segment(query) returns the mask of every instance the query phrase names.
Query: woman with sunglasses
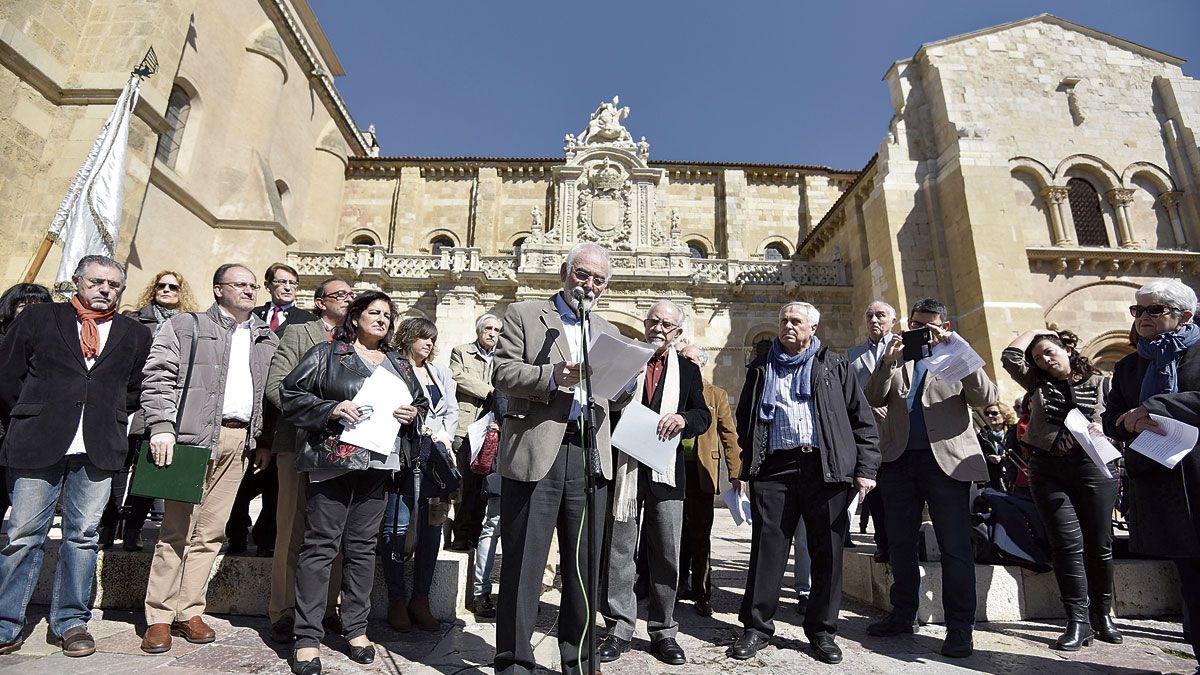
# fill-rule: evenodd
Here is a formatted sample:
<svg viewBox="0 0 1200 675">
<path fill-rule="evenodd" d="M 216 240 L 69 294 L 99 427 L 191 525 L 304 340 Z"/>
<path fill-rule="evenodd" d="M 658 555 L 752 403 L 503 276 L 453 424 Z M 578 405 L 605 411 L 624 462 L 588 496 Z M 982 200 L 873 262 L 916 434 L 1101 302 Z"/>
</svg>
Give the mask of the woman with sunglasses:
<svg viewBox="0 0 1200 675">
<path fill-rule="evenodd" d="M 159 272 L 151 283 L 144 288 L 137 303 L 139 308 L 133 318 L 148 326 L 156 336 L 160 328 L 170 317 L 178 313 L 194 312 L 198 310 L 190 288 L 182 275 L 175 271 L 165 270 Z"/>
<path fill-rule="evenodd" d="M 1103 418 L 1105 433 L 1120 441 L 1131 442 L 1147 425 L 1146 411 L 1175 418 L 1181 414 L 1163 406 L 1177 397 L 1161 395 L 1200 391 L 1200 329 L 1194 321 L 1198 295 L 1189 287 L 1176 279 L 1154 279 L 1136 291 L 1131 309 L 1138 350 L 1116 364 Z M 1200 656 L 1200 629 L 1195 625 L 1200 614 L 1200 498 L 1200 453 L 1192 451 L 1171 470 L 1125 447 L 1124 458 L 1128 477 L 1127 490 L 1130 548 L 1134 553 L 1172 559 L 1177 567 L 1184 607 L 1184 616 L 1192 618 L 1191 643 Z"/>
<path fill-rule="evenodd" d="M 1113 594 L 1112 537 L 1112 514 L 1118 491 L 1112 462 L 1103 468 L 1095 463 L 1064 424 L 1068 414 L 1077 410 L 1089 421 L 1087 432 L 1094 436 L 1104 435 L 1100 423 L 1103 406 L 1101 390 L 1102 376 L 1074 348 L 1074 334 L 1035 329 L 1022 334 L 1002 351 L 1001 362 L 1010 376 L 1028 392 L 1029 425 L 1020 442 L 1032 452 L 1029 463 L 1031 494 L 1050 541 L 1053 566 L 1067 617 L 1066 630 L 1053 645 L 1056 650 L 1075 651 L 1089 644 L 1093 636 L 1108 643 L 1122 643 L 1123 637 L 1110 618 Z"/>
<path fill-rule="evenodd" d="M 999 491 L 1006 491 L 1010 482 L 1008 468 L 1010 464 L 1008 452 L 1016 449 L 1016 426 L 1018 419 L 1011 407 L 1001 401 L 985 406 L 983 413 L 985 425 L 976 433 L 988 464 L 989 480 L 986 486 Z"/>
</svg>

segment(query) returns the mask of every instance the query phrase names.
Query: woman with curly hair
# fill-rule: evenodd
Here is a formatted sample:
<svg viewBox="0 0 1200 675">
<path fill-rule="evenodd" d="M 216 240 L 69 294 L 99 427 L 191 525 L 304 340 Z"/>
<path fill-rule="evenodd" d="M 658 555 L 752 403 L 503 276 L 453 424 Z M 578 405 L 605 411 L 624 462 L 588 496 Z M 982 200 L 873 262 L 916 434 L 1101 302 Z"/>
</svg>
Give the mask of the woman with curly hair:
<svg viewBox="0 0 1200 675">
<path fill-rule="evenodd" d="M 162 324 L 177 313 L 199 311 L 189 286 L 181 274 L 170 270 L 164 270 L 155 275 L 154 280 L 146 286 L 138 299 L 136 313 L 133 317 L 149 327 L 156 335 Z"/>
<path fill-rule="evenodd" d="M 1018 420 L 1014 410 L 1006 403 L 996 402 L 984 407 L 983 414 L 985 425 L 978 430 L 977 434 L 981 447 L 988 462 L 989 479 L 987 486 L 996 490 L 1005 491 L 1011 483 L 1011 473 L 1009 469 L 1012 465 L 1007 452 L 1017 449 L 1016 428 Z"/>
<path fill-rule="evenodd" d="M 1106 471 L 1092 460 L 1065 426 L 1064 419 L 1075 408 L 1089 420 L 1088 432 L 1094 436 L 1104 436 L 1100 423 L 1104 407 L 1101 391 L 1102 376 L 1073 348 L 1077 341 L 1074 334 L 1035 329 L 1022 334 L 1003 350 L 1001 360 L 1006 371 L 1028 392 L 1029 425 L 1020 442 L 1030 450 L 1030 490 L 1050 540 L 1053 566 L 1068 620 L 1065 632 L 1055 642 L 1054 648 L 1071 652 L 1089 644 L 1093 636 L 1108 643 L 1121 643 L 1123 638 L 1110 617 L 1113 596 L 1112 515 L 1119 489 L 1111 462 Z"/>
</svg>

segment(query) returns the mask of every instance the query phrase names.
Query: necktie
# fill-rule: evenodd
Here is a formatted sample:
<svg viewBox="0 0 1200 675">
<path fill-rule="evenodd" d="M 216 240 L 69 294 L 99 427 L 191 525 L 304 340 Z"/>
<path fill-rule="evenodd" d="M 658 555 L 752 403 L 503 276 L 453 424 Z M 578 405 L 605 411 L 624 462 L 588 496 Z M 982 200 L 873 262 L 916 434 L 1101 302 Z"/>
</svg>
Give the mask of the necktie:
<svg viewBox="0 0 1200 675">
<path fill-rule="evenodd" d="M 280 320 L 282 312 L 278 306 L 272 306 L 272 313 L 270 321 L 270 329 L 272 332 L 276 332 L 280 324 Z"/>
</svg>

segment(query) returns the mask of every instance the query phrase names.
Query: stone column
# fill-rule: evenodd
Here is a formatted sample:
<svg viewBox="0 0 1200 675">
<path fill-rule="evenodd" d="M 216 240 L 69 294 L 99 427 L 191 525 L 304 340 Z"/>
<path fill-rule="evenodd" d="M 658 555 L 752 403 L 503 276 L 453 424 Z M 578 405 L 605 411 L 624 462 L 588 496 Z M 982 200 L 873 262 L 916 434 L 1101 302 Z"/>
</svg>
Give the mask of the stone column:
<svg viewBox="0 0 1200 675">
<path fill-rule="evenodd" d="M 1064 227 L 1063 204 L 1067 202 L 1068 188 L 1060 186 L 1048 186 L 1041 189 L 1040 194 L 1044 201 L 1050 214 L 1054 246 L 1070 246 L 1075 244 Z"/>
<path fill-rule="evenodd" d="M 1186 249 L 1188 245 L 1182 222 L 1181 205 L 1182 198 L 1184 193 L 1180 191 L 1169 191 L 1159 194 L 1159 200 L 1167 214 L 1171 225 L 1175 241 L 1175 249 Z"/>
<path fill-rule="evenodd" d="M 1116 215 L 1118 240 L 1120 248 L 1136 248 L 1137 244 L 1134 239 L 1130 223 L 1128 209 L 1133 200 L 1134 189 L 1116 188 L 1107 192 L 1106 196 Z"/>
</svg>

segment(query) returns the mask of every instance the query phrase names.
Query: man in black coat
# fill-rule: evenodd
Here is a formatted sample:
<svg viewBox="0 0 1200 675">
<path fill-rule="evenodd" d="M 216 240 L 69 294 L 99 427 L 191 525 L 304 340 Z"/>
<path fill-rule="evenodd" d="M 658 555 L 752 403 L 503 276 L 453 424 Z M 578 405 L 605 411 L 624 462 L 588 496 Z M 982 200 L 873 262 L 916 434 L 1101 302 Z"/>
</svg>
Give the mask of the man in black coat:
<svg viewBox="0 0 1200 675">
<path fill-rule="evenodd" d="M 739 442 L 742 448 L 741 479 L 748 482 L 752 519 L 751 553 L 744 597 L 739 617 L 745 629 L 726 654 L 741 661 L 753 657 L 771 636 L 790 544 L 800 517 L 804 519 L 812 565 L 812 588 L 803 626 L 815 657 L 826 663 L 840 663 L 843 655 L 834 640 L 841 596 L 843 544 L 848 535 L 850 499 L 860 499 L 873 488 L 881 458 L 873 413 L 846 359 L 821 345 L 815 333 L 821 315 L 808 303 L 792 302 L 780 308 L 778 336 L 768 353 L 751 363 L 736 413 Z"/>
<path fill-rule="evenodd" d="M 711 414 L 703 397 L 703 381 L 698 365 L 679 357 L 672 345 L 681 336 L 684 313 L 675 303 L 663 299 L 653 305 L 644 321 L 646 340 L 658 349 L 647 364 L 634 399 L 661 416 L 656 430 L 661 439 L 675 439 L 675 465 L 663 475 L 620 451 L 614 455 L 613 509 L 606 581 L 606 602 L 602 608 L 610 630 L 596 651 L 601 662 L 613 661 L 630 648 L 637 617 L 637 601 L 634 588 L 637 567 L 635 552 L 640 546 L 647 554 L 648 590 L 647 625 L 655 657 L 673 666 L 686 663 L 685 655 L 675 638 L 679 627 L 673 616 L 679 580 L 679 556 L 686 485 L 685 461 L 682 440 L 703 434 L 711 423 Z M 643 524 L 639 543 L 639 510 Z"/>
<path fill-rule="evenodd" d="M 125 270 L 111 258 L 88 255 L 81 259 L 72 278 L 77 291 L 69 303 L 28 306 L 0 344 L 0 419 L 6 431 L 0 451 L 0 463 L 7 468 L 7 489 L 13 505 L 8 524 L 8 545 L 0 551 L 0 655 L 20 649 L 29 593 L 38 578 L 42 552 L 60 494 L 62 499 L 62 537 L 49 616 L 49 642 L 60 645 L 67 656 L 87 656 L 95 651 L 95 643 L 87 628 L 97 559 L 99 522 L 110 493 L 112 476 L 124 466 L 128 450 L 126 434 L 129 417 L 137 408 L 151 332 L 134 320 L 114 313 L 125 286 Z"/>
</svg>

